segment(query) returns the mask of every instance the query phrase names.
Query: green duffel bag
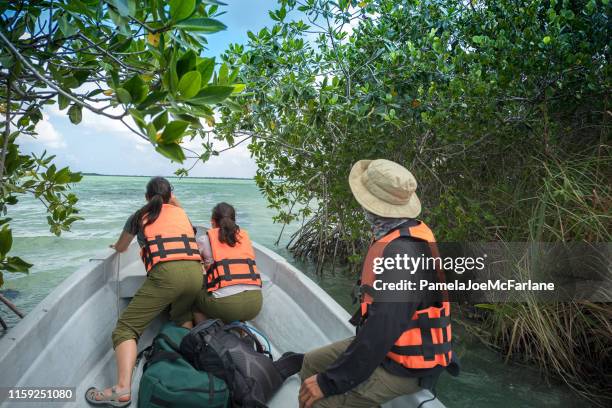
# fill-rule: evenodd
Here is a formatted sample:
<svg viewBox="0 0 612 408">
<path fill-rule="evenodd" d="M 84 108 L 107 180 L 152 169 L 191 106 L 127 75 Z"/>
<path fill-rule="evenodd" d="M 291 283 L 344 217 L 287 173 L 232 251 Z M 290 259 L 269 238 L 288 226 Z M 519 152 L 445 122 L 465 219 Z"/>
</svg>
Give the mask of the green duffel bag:
<svg viewBox="0 0 612 408">
<path fill-rule="evenodd" d="M 230 394 L 225 382 L 212 374 L 197 370 L 178 353 L 180 341 L 190 331 L 167 322 L 155 338 L 151 347 L 144 352 L 146 359 L 140 384 L 138 396 L 138 408 L 225 408 L 229 406 Z"/>
</svg>

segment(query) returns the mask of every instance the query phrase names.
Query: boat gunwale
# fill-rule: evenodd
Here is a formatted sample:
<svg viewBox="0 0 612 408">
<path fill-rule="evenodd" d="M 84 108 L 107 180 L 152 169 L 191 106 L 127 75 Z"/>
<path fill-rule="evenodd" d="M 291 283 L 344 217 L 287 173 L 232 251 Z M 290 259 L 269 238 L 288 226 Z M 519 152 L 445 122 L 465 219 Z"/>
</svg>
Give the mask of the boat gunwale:
<svg viewBox="0 0 612 408">
<path fill-rule="evenodd" d="M 6 334 L 0 340 L 0 362 L 5 362 L 11 358 L 11 354 L 16 352 L 18 348 L 28 348 L 32 341 L 37 340 L 34 335 L 39 332 L 41 322 L 49 316 L 53 316 L 66 303 L 74 301 L 65 295 L 72 292 L 74 288 L 85 283 L 90 278 L 94 284 L 97 280 L 100 285 L 91 285 L 87 294 L 92 295 L 96 293 L 109 282 L 111 273 L 108 267 L 118 258 L 113 250 L 105 249 L 96 252 L 96 257 L 89 260 L 96 264 L 88 263 L 78 268 L 58 285 L 52 291 Z M 11 384 L 4 383 L 9 376 L 3 375 L 1 386 L 5 387 L 17 385 L 19 380 L 26 370 Z M 41 353 L 25 353 L 28 357 L 27 366 L 31 365 Z M 102 266 L 105 270 L 103 274 L 96 276 L 94 271 Z M 19 360 L 24 361 L 23 357 Z M 59 332 L 59 329 L 54 332 Z"/>
</svg>

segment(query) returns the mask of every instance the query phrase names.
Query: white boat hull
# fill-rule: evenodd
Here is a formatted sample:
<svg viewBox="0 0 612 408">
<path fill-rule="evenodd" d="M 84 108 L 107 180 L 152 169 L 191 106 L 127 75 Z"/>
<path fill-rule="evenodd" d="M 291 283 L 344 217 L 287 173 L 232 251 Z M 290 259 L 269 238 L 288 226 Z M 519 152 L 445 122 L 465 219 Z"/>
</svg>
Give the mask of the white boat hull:
<svg viewBox="0 0 612 408">
<path fill-rule="evenodd" d="M 0 387 L 76 387 L 76 402 L 58 403 L 0 402 L 0 407 L 85 407 L 84 392 L 91 386 L 108 386 L 113 384 L 116 376 L 111 334 L 120 312 L 143 282 L 145 271 L 139 258 L 137 246 L 135 242 L 126 253 L 120 255 L 108 250 L 70 276 L 16 326 L 0 340 Z M 260 314 L 252 323 L 269 336 L 275 358 L 286 351 L 304 352 L 353 335 L 354 331 L 348 322 L 349 314 L 323 290 L 311 280 L 276 253 L 255 243 L 257 263 L 263 279 L 264 306 Z M 285 408 L 298 407 L 299 377 L 293 375 L 268 405 L 272 408 Z M 431 393 L 425 390 L 418 393 L 402 397 L 384 405 L 385 408 L 417 407 L 420 402 L 432 398 Z M 163 317 L 154 322 L 143 335 L 139 343 L 140 349 L 148 346 L 162 323 Z M 138 370 L 133 385 L 133 406 L 137 406 L 137 390 L 140 374 Z M 437 399 L 424 404 L 423 408 L 444 408 Z"/>
</svg>

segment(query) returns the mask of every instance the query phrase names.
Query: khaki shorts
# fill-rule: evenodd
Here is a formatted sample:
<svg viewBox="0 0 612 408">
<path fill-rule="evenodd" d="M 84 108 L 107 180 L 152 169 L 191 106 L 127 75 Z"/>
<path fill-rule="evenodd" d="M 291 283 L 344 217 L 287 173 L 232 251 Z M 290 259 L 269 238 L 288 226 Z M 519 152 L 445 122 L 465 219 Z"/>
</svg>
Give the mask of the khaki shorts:
<svg viewBox="0 0 612 408">
<path fill-rule="evenodd" d="M 314 404 L 314 408 L 369 408 L 376 407 L 399 396 L 415 393 L 421 389 L 418 385 L 418 379 L 398 376 L 392 374 L 381 367 L 377 367 L 369 378 L 346 393 L 323 398 Z M 325 371 L 348 347 L 354 338 L 349 338 L 314 350 L 305 354 L 300 376 L 303 381 L 311 376 Z"/>
</svg>

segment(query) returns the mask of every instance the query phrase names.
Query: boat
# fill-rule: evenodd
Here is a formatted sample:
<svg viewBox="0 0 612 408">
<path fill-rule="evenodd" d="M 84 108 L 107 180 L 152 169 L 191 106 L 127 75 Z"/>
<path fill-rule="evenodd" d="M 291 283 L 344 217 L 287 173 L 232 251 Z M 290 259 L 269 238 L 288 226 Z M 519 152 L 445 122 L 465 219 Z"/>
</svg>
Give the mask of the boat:
<svg viewBox="0 0 612 408">
<path fill-rule="evenodd" d="M 121 311 L 144 281 L 145 270 L 139 256 L 138 244 L 134 241 L 127 251 L 120 254 L 108 248 L 79 269 L 56 288 L 21 321 L 0 339 L 0 389 L 19 387 L 72 387 L 75 401 L 60 403 L 0 401 L 0 408 L 19 407 L 88 407 L 83 395 L 90 386 L 111 386 L 116 379 L 114 353 L 112 348 L 111 333 Z M 304 352 L 354 335 L 354 328 L 348 323 L 349 314 L 320 287 L 281 256 L 264 246 L 253 243 L 263 283 L 264 305 L 260 314 L 251 324 L 267 335 L 275 358 L 287 351 Z M 299 406 L 297 397 L 300 384 L 299 376 L 295 375 L 288 379 L 269 403 L 269 408 L 290 408 Z M 384 405 L 385 408 L 403 408 L 416 407 L 424 401 L 423 408 L 445 408 L 427 389 L 417 393 L 400 397 Z M 167 317 L 161 315 L 145 332 L 139 342 L 139 350 L 148 346 Z M 135 371 L 132 389 L 132 406 L 137 407 L 138 385 L 142 370 L 142 362 Z"/>
</svg>

